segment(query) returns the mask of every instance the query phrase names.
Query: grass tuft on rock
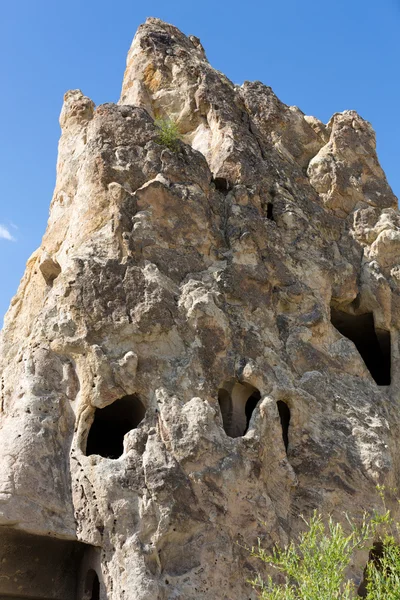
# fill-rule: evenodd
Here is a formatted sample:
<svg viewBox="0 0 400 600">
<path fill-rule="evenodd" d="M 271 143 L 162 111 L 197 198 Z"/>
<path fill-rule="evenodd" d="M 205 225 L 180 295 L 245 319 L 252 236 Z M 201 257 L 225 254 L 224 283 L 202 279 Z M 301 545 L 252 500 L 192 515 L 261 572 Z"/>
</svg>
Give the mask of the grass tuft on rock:
<svg viewBox="0 0 400 600">
<path fill-rule="evenodd" d="M 153 122 L 159 131 L 159 135 L 157 141 L 159 144 L 164 146 L 175 152 L 178 151 L 179 147 L 180 135 L 176 122 L 171 119 L 167 118 L 158 118 Z"/>
</svg>

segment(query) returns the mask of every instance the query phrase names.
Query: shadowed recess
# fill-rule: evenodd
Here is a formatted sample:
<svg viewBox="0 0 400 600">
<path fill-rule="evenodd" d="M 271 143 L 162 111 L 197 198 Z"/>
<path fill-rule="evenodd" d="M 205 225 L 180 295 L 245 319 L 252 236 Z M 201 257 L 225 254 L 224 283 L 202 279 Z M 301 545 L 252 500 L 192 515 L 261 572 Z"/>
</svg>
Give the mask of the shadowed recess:
<svg viewBox="0 0 400 600">
<path fill-rule="evenodd" d="M 277 401 L 277 406 L 280 418 L 281 425 L 282 429 L 282 436 L 285 448 L 287 454 L 289 443 L 289 428 L 291 415 L 290 410 L 287 404 L 283 401 Z"/>
<path fill-rule="evenodd" d="M 96 454 L 108 458 L 115 459 L 120 457 L 123 453 L 123 442 L 125 434 L 138 426 L 145 416 L 145 407 L 136 395 L 130 395 L 117 400 L 112 404 L 101 409 L 96 409 L 94 420 L 90 429 L 87 441 L 86 455 Z"/>
<path fill-rule="evenodd" d="M 222 417 L 224 429 L 228 436 L 234 438 L 243 436 L 247 432 L 253 412 L 261 398 L 260 392 L 253 386 L 246 383 L 242 384 L 238 382 L 230 381 L 224 383 L 218 391 L 218 400 Z"/>
<path fill-rule="evenodd" d="M 254 392 L 253 392 L 246 402 L 245 406 L 246 424 L 246 428 L 244 433 L 246 433 L 249 427 L 251 417 L 253 413 L 253 412 L 261 398 L 260 392 L 258 390 Z"/>
<path fill-rule="evenodd" d="M 36 600 L 77 600 L 77 586 L 79 579 L 80 566 L 90 546 L 77 541 L 60 539 L 47 536 L 36 535 L 13 529 L 1 527 L 0 536 L 0 600 L 10 599 L 17 600 L 23 599 Z"/>
<path fill-rule="evenodd" d="M 383 542 L 378 541 L 373 544 L 373 546 L 369 552 L 368 563 L 373 562 L 379 571 L 380 569 L 380 560 L 383 556 Z M 363 573 L 363 578 L 359 587 L 357 591 L 357 595 L 363 598 L 367 597 L 367 587 L 368 583 L 367 570 L 367 566 L 366 566 Z"/>
<path fill-rule="evenodd" d="M 273 221 L 274 221 L 273 207 L 273 203 L 269 202 L 267 204 L 267 219 Z"/>
<path fill-rule="evenodd" d="M 85 582 L 84 592 L 82 600 L 100 600 L 100 585 L 99 578 L 96 572 L 92 569 L 90 569 L 87 574 Z"/>
<path fill-rule="evenodd" d="M 220 177 L 218 177 L 213 179 L 214 184 L 217 190 L 224 193 L 227 193 L 232 187 L 228 180 L 224 178 Z"/>
<path fill-rule="evenodd" d="M 331 308 L 331 321 L 334 327 L 344 336 L 351 340 L 355 345 L 369 371 L 377 384 L 383 386 L 390 385 L 391 381 L 391 345 L 390 332 L 382 329 L 375 328 L 374 321 L 372 313 L 367 313 L 360 315 L 353 315 Z"/>
</svg>

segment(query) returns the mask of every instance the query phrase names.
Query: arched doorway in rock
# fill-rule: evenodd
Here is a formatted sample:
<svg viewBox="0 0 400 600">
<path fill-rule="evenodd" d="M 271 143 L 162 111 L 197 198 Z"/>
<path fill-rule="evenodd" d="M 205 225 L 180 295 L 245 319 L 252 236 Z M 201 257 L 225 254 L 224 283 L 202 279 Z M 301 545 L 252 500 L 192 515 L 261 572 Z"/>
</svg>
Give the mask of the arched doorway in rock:
<svg viewBox="0 0 400 600">
<path fill-rule="evenodd" d="M 123 442 L 125 434 L 129 431 L 136 428 L 144 418 L 146 410 L 143 404 L 140 400 L 137 395 L 128 395 L 101 409 L 97 408 L 95 412 L 94 419 L 88 435 L 86 447 L 86 456 L 96 454 L 106 458 L 117 459 L 123 454 Z"/>
<path fill-rule="evenodd" d="M 289 440 L 289 427 L 290 423 L 291 415 L 290 409 L 286 402 L 280 400 L 276 402 L 279 414 L 282 430 L 282 437 L 284 444 L 286 452 L 288 452 Z"/>
<path fill-rule="evenodd" d="M 87 573 L 84 586 L 84 590 L 82 600 L 100 600 L 100 583 L 98 575 L 94 569 L 90 569 Z"/>
<path fill-rule="evenodd" d="M 240 383 L 234 380 L 223 383 L 218 392 L 218 400 L 221 412 L 224 429 L 228 436 L 234 438 L 241 437 L 247 432 L 252 414 L 254 410 L 261 398 L 260 392 L 253 386 L 247 383 Z"/>
<path fill-rule="evenodd" d="M 351 340 L 355 345 L 364 362 L 378 386 L 386 386 L 391 384 L 391 337 L 389 331 L 381 329 L 375 327 L 374 318 L 372 313 L 366 313 L 358 315 L 350 314 L 332 307 L 331 308 L 331 321 L 333 326 L 344 336 Z"/>
</svg>

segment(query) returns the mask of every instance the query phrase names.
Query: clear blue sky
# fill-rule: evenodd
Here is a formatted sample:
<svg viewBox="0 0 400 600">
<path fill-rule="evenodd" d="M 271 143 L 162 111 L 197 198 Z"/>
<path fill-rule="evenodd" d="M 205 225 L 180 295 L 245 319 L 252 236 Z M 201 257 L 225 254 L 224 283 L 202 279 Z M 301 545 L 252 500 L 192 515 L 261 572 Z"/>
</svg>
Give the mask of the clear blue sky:
<svg viewBox="0 0 400 600">
<path fill-rule="evenodd" d="M 314 115 L 326 122 L 334 112 L 354 108 L 375 127 L 377 134 L 379 158 L 395 194 L 400 195 L 399 153 L 400 143 L 400 34 L 400 0 L 334 0 L 249 0 L 243 3 L 232 0 L 204 0 L 197 2 L 178 0 L 147 0 L 141 3 L 127 0 L 67 0 L 4 0 L 1 7 L 0 24 L 0 130 L 1 134 L 0 155 L 1 184 L 0 193 L 0 323 L 24 271 L 26 260 L 39 244 L 45 229 L 54 182 L 57 146 L 59 131 L 58 119 L 64 92 L 71 88 L 79 88 L 97 104 L 118 100 L 127 51 L 137 27 L 148 16 L 156 16 L 174 24 L 186 33 L 200 36 L 210 62 L 237 84 L 247 80 L 260 80 L 271 86 L 284 103 L 298 105 L 305 113 Z"/>
</svg>

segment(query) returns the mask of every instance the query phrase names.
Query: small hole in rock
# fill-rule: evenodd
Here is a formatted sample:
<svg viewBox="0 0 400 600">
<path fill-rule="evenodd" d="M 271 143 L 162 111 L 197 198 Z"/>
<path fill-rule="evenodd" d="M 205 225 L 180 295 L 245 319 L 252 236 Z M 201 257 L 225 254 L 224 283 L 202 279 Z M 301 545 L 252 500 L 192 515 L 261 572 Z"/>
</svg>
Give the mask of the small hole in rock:
<svg viewBox="0 0 400 600">
<path fill-rule="evenodd" d="M 217 190 L 224 193 L 228 192 L 231 188 L 231 186 L 226 178 L 218 177 L 213 179 L 213 182 Z"/>
<path fill-rule="evenodd" d="M 282 430 L 282 437 L 285 447 L 286 452 L 288 451 L 289 439 L 289 428 L 291 415 L 290 410 L 287 404 L 283 401 L 278 401 L 277 404 L 278 411 L 279 413 Z"/>
<path fill-rule="evenodd" d="M 228 381 L 223 384 L 218 392 L 218 400 L 222 417 L 224 429 L 228 436 L 234 438 L 243 436 L 247 432 L 252 415 L 254 410 L 261 398 L 260 392 L 253 386 L 247 383 L 241 383 L 233 381 Z"/>
<path fill-rule="evenodd" d="M 136 428 L 144 418 L 145 414 L 145 407 L 136 395 L 128 395 L 101 409 L 96 408 L 94 420 L 90 429 L 87 441 L 86 452 L 87 456 L 94 454 L 113 459 L 119 458 L 123 453 L 123 445 L 124 435 L 129 431 Z"/>
<path fill-rule="evenodd" d="M 267 209 L 267 219 L 273 221 L 274 221 L 273 208 L 273 203 L 269 202 L 268 202 L 266 207 Z"/>
</svg>

